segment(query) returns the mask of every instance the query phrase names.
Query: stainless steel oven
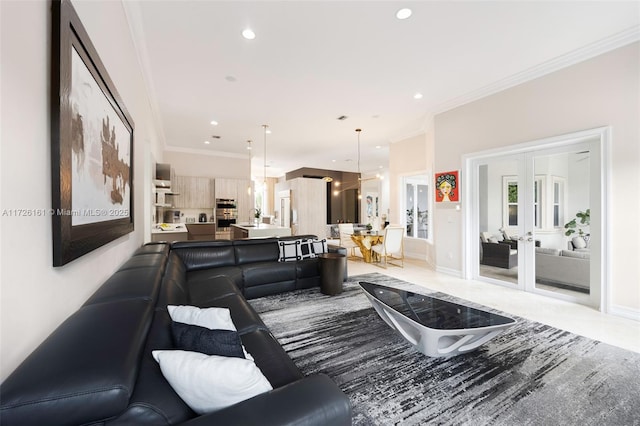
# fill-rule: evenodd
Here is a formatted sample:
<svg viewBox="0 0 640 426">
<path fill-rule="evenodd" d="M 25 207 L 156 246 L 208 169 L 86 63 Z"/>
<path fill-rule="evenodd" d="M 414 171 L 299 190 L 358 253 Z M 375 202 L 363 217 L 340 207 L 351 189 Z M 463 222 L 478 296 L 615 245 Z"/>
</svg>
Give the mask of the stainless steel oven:
<svg viewBox="0 0 640 426">
<path fill-rule="evenodd" d="M 226 231 L 230 230 L 231 225 L 236 223 L 237 219 L 237 211 L 236 204 L 235 200 L 231 199 L 216 199 L 216 213 L 215 211 L 216 219 L 217 229 L 221 231 Z"/>
<path fill-rule="evenodd" d="M 219 209 L 236 209 L 236 201 L 233 199 L 223 199 L 217 198 L 216 201 L 216 208 Z"/>
</svg>

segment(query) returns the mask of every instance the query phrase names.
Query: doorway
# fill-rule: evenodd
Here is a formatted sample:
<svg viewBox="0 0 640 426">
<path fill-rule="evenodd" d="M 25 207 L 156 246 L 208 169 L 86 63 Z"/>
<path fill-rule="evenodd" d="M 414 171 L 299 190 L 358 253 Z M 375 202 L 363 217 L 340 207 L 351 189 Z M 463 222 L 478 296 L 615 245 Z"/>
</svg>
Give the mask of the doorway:
<svg viewBox="0 0 640 426">
<path fill-rule="evenodd" d="M 465 268 L 471 278 L 586 305 L 599 309 L 603 308 L 606 282 L 605 247 L 605 188 L 604 149 L 608 140 L 608 129 L 602 128 L 519 145 L 507 149 L 473 154 L 466 157 L 467 195 L 472 205 L 465 218 L 467 250 Z"/>
</svg>

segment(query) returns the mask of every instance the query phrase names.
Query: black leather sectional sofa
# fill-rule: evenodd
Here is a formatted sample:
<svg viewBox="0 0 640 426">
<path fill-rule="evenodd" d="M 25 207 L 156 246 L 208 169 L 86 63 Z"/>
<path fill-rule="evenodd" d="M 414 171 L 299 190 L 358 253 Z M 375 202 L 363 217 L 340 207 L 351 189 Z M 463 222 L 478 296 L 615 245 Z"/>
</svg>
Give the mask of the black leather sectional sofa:
<svg viewBox="0 0 640 426">
<path fill-rule="evenodd" d="M 54 331 L 0 386 L 0 423 L 4 426 L 21 425 L 351 425 L 350 401 L 326 375 L 303 376 L 246 299 L 320 285 L 318 258 L 278 263 L 278 239 L 258 240 L 177 242 L 172 244 L 154 243 L 143 246 L 90 297 L 85 304 Z M 192 305 L 202 307 L 228 307 L 244 346 L 272 386 L 272 390 L 218 411 L 198 416 L 180 398 L 165 379 L 151 352 L 157 349 L 172 349 L 171 321 L 166 305 Z M 330 251 L 346 251 L 333 247 Z"/>
</svg>

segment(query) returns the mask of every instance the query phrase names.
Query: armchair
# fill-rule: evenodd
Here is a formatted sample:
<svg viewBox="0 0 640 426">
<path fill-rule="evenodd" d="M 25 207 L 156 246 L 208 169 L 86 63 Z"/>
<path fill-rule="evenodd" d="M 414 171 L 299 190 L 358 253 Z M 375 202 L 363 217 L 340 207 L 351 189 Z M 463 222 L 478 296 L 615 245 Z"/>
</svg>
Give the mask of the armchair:
<svg viewBox="0 0 640 426">
<path fill-rule="evenodd" d="M 481 242 L 482 248 L 482 253 L 481 264 L 503 268 L 510 269 L 518 265 L 517 261 L 518 257 L 517 250 L 511 248 L 510 244 L 501 242 L 496 243 L 488 242 Z"/>
<path fill-rule="evenodd" d="M 358 246 L 352 239 L 351 237 L 354 233 L 354 228 L 352 223 L 341 223 L 338 225 L 339 231 L 340 246 L 351 250 L 351 258 L 355 258 L 355 250 Z"/>
<path fill-rule="evenodd" d="M 403 247 L 403 241 L 405 233 L 405 230 L 403 226 L 398 226 L 390 225 L 385 228 L 383 242 L 372 246 L 370 249 L 384 259 L 384 266 L 386 269 L 389 259 L 398 260 L 402 262 L 399 266 L 403 267 L 404 256 Z"/>
</svg>

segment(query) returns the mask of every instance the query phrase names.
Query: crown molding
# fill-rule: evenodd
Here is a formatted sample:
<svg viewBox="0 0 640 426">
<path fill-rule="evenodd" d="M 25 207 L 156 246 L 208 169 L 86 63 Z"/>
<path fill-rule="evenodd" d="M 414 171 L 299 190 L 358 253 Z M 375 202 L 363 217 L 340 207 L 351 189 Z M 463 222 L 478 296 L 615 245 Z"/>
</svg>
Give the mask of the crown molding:
<svg viewBox="0 0 640 426">
<path fill-rule="evenodd" d="M 242 159 L 250 159 L 250 155 L 246 154 L 233 153 L 220 151 L 213 151 L 204 149 L 188 148 L 169 146 L 165 146 L 164 151 L 181 153 L 212 156 Z"/>
<path fill-rule="evenodd" d="M 136 50 L 138 63 L 141 71 L 141 75 L 146 91 L 147 99 L 152 116 L 157 137 L 160 141 L 160 148 L 166 149 L 166 139 L 163 126 L 160 117 L 161 117 L 156 96 L 155 86 L 152 78 L 151 67 L 149 59 L 148 50 L 145 40 L 144 27 L 142 23 L 142 15 L 139 3 L 130 1 L 123 1 L 122 6 L 126 17 L 134 48 Z"/>
<path fill-rule="evenodd" d="M 584 61 L 640 40 L 640 25 L 636 25 L 618 33 L 535 66 L 458 97 L 437 105 L 434 109 L 434 114 L 439 114 L 452 109 L 483 98 L 507 89 Z"/>
</svg>

